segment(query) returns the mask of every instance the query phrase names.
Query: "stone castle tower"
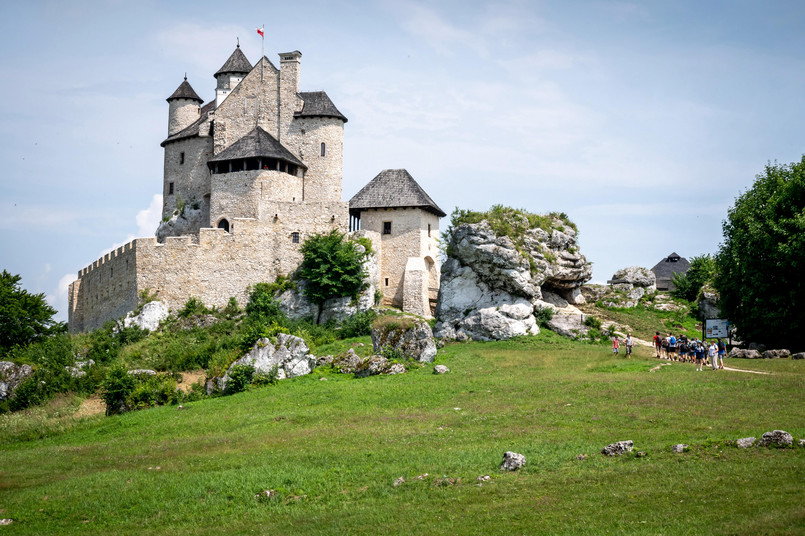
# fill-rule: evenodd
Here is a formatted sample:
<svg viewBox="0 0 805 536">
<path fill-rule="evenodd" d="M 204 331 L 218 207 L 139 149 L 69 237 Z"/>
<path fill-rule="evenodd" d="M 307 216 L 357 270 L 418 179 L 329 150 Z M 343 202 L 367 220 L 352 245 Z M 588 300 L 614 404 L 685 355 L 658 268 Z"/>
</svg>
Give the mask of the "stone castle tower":
<svg viewBox="0 0 805 536">
<path fill-rule="evenodd" d="M 409 174 L 380 175 L 364 188 L 383 195 L 354 197 L 355 207 L 342 201 L 343 142 L 346 119 L 324 91 L 300 92 L 301 52 L 280 53 L 279 69 L 265 56 L 252 66 L 238 46 L 215 75 L 215 99 L 205 105 L 186 78 L 168 98 L 168 137 L 160 144 L 164 149 L 163 220 L 154 238 L 135 239 L 81 270 L 69 293 L 69 326 L 72 333 L 96 328 L 107 320 L 119 318 L 138 306 L 139 292 L 148 289 L 177 310 L 193 295 L 209 306 L 224 307 L 231 296 L 244 303 L 249 285 L 294 272 L 301 262 L 300 244 L 310 235 L 336 229 L 347 231 L 351 222 L 375 243 L 380 270 L 373 279 L 385 281 L 382 290 L 385 302 L 429 317 L 429 298 L 438 282 L 438 269 L 435 265 L 439 216 L 445 216 Z M 359 217 L 380 211 L 396 211 L 394 225 L 389 218 Z M 405 272 L 411 256 L 421 259 Z M 426 225 L 429 242 L 421 237 Z"/>
</svg>

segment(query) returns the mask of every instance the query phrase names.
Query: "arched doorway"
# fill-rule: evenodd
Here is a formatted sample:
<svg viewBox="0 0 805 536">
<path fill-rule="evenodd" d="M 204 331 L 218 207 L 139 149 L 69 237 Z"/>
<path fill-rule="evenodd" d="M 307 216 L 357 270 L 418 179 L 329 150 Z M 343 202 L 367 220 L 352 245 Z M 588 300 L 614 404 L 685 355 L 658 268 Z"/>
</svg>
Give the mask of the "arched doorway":
<svg viewBox="0 0 805 536">
<path fill-rule="evenodd" d="M 224 218 L 219 221 L 217 225 L 217 228 L 225 230 L 227 232 L 229 232 L 229 224 L 228 220 Z"/>
</svg>

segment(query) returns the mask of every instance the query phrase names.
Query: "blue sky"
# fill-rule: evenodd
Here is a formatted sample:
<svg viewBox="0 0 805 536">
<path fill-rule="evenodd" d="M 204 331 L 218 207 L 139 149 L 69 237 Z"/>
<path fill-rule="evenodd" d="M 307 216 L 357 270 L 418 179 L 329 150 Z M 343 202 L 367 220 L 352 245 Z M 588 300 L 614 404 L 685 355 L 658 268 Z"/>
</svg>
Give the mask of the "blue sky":
<svg viewBox="0 0 805 536">
<path fill-rule="evenodd" d="M 66 320 L 66 284 L 103 252 L 134 237 L 152 236 L 160 216 L 163 156 L 159 144 L 167 135 L 167 98 L 185 74 L 205 102 L 214 98 L 214 72 L 226 61 L 238 38 L 252 64 L 261 56 L 256 26 L 266 25 L 265 54 L 276 64 L 279 52 L 302 51 L 301 90 L 325 90 L 345 116 L 344 191 L 345 201 L 383 169 L 405 167 L 447 213 L 459 208 L 485 209 L 497 202 L 538 212 L 564 211 L 579 225 L 581 250 L 594 264 L 594 281 L 605 282 L 617 268 L 633 265 L 650 267 L 673 250 L 688 258 L 717 250 L 727 209 L 769 161 L 785 163 L 802 158 L 805 108 L 805 3 L 794 1 L 579 1 L 423 2 L 402 0 L 370 2 L 210 2 L 98 1 L 1 3 L 0 10 L 0 63 L 5 89 L 0 105 L 0 268 L 22 275 L 25 288 L 45 293 Z"/>
</svg>

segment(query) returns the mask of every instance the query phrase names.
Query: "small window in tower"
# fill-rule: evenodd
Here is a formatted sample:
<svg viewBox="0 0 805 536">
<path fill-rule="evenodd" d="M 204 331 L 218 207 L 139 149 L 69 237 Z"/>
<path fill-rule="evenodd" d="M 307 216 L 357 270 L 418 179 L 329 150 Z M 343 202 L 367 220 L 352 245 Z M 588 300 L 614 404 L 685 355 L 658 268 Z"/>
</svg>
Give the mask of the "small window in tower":
<svg viewBox="0 0 805 536">
<path fill-rule="evenodd" d="M 389 286 L 389 279 L 387 278 L 385 278 L 385 286 Z"/>
<path fill-rule="evenodd" d="M 386 235 L 390 235 L 391 233 L 391 226 L 392 222 L 388 221 L 387 222 L 383 222 L 383 234 Z"/>
<path fill-rule="evenodd" d="M 428 224 L 428 237 L 431 237 L 431 224 Z"/>
<path fill-rule="evenodd" d="M 326 148 L 325 144 L 323 141 L 321 144 L 321 156 L 323 157 L 325 156 Z"/>
<path fill-rule="evenodd" d="M 185 162 L 185 154 L 184 152 L 180 152 L 180 164 L 184 164 Z"/>
<path fill-rule="evenodd" d="M 292 235 L 292 243 L 299 243 L 300 241 L 300 233 L 298 232 L 293 232 Z"/>
<path fill-rule="evenodd" d="M 174 182 L 170 182 L 169 185 L 169 192 L 168 190 L 169 195 L 173 195 L 174 193 Z"/>
<path fill-rule="evenodd" d="M 230 228 L 228 220 L 224 219 L 221 219 L 218 224 L 216 228 L 222 229 L 227 232 L 229 232 Z"/>
</svg>

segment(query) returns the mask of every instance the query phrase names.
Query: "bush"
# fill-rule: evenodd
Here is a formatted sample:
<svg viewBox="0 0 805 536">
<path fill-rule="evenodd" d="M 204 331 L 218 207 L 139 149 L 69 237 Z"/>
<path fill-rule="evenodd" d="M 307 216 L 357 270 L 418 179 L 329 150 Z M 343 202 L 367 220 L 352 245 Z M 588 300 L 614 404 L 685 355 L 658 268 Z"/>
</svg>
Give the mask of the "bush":
<svg viewBox="0 0 805 536">
<path fill-rule="evenodd" d="M 229 379 L 226 386 L 225 394 L 229 395 L 244 391 L 246 390 L 253 380 L 256 371 L 252 365 L 236 365 L 229 371 Z"/>
<path fill-rule="evenodd" d="M 250 289 L 249 301 L 246 307 L 246 312 L 249 317 L 256 318 L 260 318 L 266 321 L 276 320 L 285 318 L 284 313 L 280 310 L 279 305 L 274 296 L 274 292 L 275 288 L 274 284 L 262 282 L 253 285 Z"/>
<path fill-rule="evenodd" d="M 118 366 L 109 371 L 106 379 L 103 384 L 101 396 L 106 404 L 106 416 L 122 413 L 129 410 L 127 403 L 129 397 L 135 386 L 135 381 L 133 377 L 127 373 L 126 369 L 122 366 Z"/>
<path fill-rule="evenodd" d="M 533 314 L 539 326 L 546 326 L 553 317 L 555 313 L 555 310 L 549 307 L 546 307 L 541 309 L 535 310 Z"/>
<path fill-rule="evenodd" d="M 587 315 L 584 319 L 584 325 L 593 329 L 600 331 L 602 327 L 602 323 L 601 319 L 592 315 Z"/>
<path fill-rule="evenodd" d="M 211 312 L 200 299 L 194 296 L 191 296 L 182 308 L 177 312 L 177 316 L 181 318 L 185 318 L 193 316 L 208 314 Z"/>
<path fill-rule="evenodd" d="M 42 340 L 54 334 L 66 332 L 66 325 L 53 319 L 57 311 L 48 305 L 44 294 L 31 294 L 20 287 L 21 276 L 11 274 L 4 269 L 0 274 L 0 358 L 15 346 L 24 346 L 36 341 Z"/>
<path fill-rule="evenodd" d="M 379 316 L 374 310 L 369 309 L 365 311 L 356 313 L 345 320 L 338 329 L 338 335 L 342 338 L 347 338 L 371 335 L 372 322 Z"/>
</svg>

